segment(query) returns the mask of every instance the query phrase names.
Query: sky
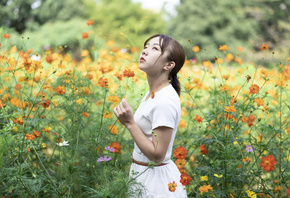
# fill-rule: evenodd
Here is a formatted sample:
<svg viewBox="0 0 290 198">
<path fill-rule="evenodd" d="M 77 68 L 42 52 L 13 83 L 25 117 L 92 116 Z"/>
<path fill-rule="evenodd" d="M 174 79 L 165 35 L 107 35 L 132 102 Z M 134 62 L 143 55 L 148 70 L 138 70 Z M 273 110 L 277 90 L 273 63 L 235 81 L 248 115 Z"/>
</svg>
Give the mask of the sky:
<svg viewBox="0 0 290 198">
<path fill-rule="evenodd" d="M 166 11 L 171 12 L 175 12 L 175 11 L 174 7 L 179 4 L 179 0 L 131 0 L 134 2 L 140 2 L 143 8 L 150 9 L 157 11 L 159 11 L 162 7 L 164 3 Z"/>
</svg>

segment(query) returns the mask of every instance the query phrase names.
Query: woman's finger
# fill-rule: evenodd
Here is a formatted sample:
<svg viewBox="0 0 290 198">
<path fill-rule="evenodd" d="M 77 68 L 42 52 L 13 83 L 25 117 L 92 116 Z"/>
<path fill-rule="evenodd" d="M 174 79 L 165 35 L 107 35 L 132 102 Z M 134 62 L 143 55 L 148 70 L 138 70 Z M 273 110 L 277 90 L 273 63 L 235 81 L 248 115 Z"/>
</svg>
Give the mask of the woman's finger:
<svg viewBox="0 0 290 198">
<path fill-rule="evenodd" d="M 118 106 L 113 109 L 114 114 L 118 117 L 118 112 L 117 108 Z"/>
</svg>

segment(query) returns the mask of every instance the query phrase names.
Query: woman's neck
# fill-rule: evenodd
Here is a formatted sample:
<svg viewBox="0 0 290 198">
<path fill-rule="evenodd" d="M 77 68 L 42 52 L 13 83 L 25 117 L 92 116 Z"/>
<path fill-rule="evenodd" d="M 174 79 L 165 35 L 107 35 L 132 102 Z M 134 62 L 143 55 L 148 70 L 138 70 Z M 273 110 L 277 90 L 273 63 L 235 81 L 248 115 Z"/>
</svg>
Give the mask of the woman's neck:
<svg viewBox="0 0 290 198">
<path fill-rule="evenodd" d="M 147 76 L 147 80 L 149 85 L 149 92 L 150 94 L 153 90 L 153 92 L 157 92 L 163 88 L 169 85 L 170 84 L 167 78 L 156 78 L 158 79 L 154 78 L 151 78 Z"/>
</svg>

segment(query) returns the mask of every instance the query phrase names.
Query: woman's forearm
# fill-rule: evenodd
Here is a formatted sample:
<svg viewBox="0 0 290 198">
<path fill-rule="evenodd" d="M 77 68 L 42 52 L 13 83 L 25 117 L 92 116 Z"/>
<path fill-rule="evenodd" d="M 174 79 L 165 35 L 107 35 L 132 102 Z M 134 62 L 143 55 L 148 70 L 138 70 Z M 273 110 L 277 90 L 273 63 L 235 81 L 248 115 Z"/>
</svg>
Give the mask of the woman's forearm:
<svg viewBox="0 0 290 198">
<path fill-rule="evenodd" d="M 164 157 L 164 156 L 158 154 L 156 146 L 150 139 L 148 139 L 136 123 L 135 122 L 131 124 L 127 126 L 126 126 L 135 142 L 144 155 L 150 160 L 156 162 L 156 163 L 161 162 L 163 161 Z"/>
</svg>

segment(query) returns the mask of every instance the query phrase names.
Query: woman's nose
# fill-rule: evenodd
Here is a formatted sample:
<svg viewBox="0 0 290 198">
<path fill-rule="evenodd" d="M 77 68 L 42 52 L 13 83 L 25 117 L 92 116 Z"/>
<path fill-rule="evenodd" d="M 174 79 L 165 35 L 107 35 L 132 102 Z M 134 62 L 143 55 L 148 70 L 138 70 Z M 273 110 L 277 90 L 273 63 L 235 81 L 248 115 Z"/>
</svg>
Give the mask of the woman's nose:
<svg viewBox="0 0 290 198">
<path fill-rule="evenodd" d="M 148 53 L 147 49 L 145 49 L 142 51 L 142 55 L 148 55 Z"/>
</svg>

